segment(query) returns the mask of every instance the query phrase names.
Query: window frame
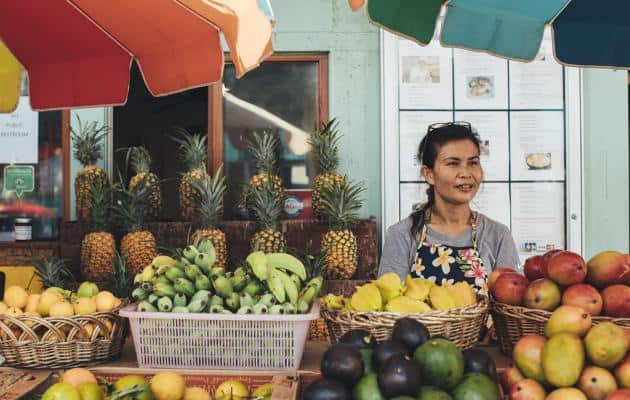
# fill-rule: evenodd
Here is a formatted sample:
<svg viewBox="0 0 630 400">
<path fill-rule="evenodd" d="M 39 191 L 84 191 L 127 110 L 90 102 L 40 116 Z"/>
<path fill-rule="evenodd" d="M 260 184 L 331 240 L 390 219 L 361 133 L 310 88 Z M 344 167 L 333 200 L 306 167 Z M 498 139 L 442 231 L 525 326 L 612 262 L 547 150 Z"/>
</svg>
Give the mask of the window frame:
<svg viewBox="0 0 630 400">
<path fill-rule="evenodd" d="M 317 63 L 318 76 L 317 103 L 317 115 L 318 119 L 317 124 L 318 126 L 329 119 L 329 75 L 328 52 L 316 53 L 275 53 L 263 62 L 268 63 L 295 63 L 300 62 Z M 221 84 L 215 84 L 208 87 L 208 169 L 213 175 L 223 162 L 223 114 L 222 81 Z M 231 62 L 231 58 L 226 54 L 226 63 Z"/>
<path fill-rule="evenodd" d="M 223 162 L 223 108 L 222 89 L 223 79 L 221 82 L 208 86 L 208 130 L 207 134 L 208 140 L 208 155 L 207 168 L 213 175 Z M 318 76 L 317 103 L 318 126 L 329 119 L 329 56 L 328 52 L 311 52 L 307 53 L 275 53 L 263 62 L 283 63 L 312 62 L 317 63 Z M 70 201 L 72 178 L 70 174 L 72 161 L 70 134 L 70 110 L 66 109 L 62 111 L 62 151 L 63 155 L 62 172 L 63 197 L 62 202 L 62 221 L 69 221 L 71 216 Z M 225 63 L 231 63 L 231 57 L 226 54 Z"/>
</svg>

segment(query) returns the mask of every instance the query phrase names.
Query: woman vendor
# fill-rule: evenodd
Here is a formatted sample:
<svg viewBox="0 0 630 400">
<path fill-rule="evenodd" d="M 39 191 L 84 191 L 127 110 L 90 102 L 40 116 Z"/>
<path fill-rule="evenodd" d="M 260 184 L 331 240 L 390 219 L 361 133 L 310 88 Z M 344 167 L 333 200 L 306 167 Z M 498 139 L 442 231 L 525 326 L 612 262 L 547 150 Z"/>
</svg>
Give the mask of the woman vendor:
<svg viewBox="0 0 630 400">
<path fill-rule="evenodd" d="M 480 293 L 485 293 L 488 274 L 497 267 L 516 267 L 519 263 L 517 249 L 508 228 L 504 225 L 472 210 L 470 204 L 478 191 L 483 179 L 483 171 L 480 162 L 480 140 L 469 123 L 463 122 L 433 124 L 429 127 L 426 135 L 420 143 L 417 156 L 421 165 L 421 173 L 430 187 L 427 191 L 428 201 L 406 218 L 388 229 L 380 264 L 379 275 L 389 272 L 395 272 L 403 279 L 407 274 L 432 280 L 439 284 L 467 281 Z"/>
</svg>

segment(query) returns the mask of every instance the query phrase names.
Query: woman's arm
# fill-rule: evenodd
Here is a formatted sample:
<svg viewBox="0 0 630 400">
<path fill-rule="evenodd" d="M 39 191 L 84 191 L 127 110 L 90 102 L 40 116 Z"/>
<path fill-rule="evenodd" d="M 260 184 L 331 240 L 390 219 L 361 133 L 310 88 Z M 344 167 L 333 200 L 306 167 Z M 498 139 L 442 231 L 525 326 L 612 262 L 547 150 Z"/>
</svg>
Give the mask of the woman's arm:
<svg viewBox="0 0 630 400">
<path fill-rule="evenodd" d="M 403 223 L 399 223 L 390 227 L 387 232 L 380 262 L 379 267 L 379 276 L 389 272 L 394 272 L 399 275 L 403 280 L 409 272 L 410 268 L 409 261 L 409 257 L 412 239 L 409 224 Z"/>
</svg>

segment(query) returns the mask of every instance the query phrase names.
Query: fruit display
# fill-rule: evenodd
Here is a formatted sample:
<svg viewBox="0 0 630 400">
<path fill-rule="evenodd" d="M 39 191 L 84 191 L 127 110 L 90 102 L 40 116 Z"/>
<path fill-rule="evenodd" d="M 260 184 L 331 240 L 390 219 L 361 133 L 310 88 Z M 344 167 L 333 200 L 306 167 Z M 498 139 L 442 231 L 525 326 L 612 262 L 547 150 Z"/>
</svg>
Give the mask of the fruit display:
<svg viewBox="0 0 630 400">
<path fill-rule="evenodd" d="M 322 218 L 329 224 L 330 228 L 324 235 L 321 242 L 321 248 L 327 251 L 325 274 L 327 279 L 350 279 L 355 274 L 357 267 L 357 241 L 355 235 L 350 229 L 351 224 L 358 218 L 362 203 L 361 195 L 364 190 L 363 184 L 359 182 L 351 182 L 345 177 L 340 184 L 322 186 L 319 211 Z"/>
<path fill-rule="evenodd" d="M 186 167 L 186 172 L 182 174 L 179 189 L 179 198 L 180 210 L 183 220 L 188 221 L 192 219 L 194 211 L 194 205 L 199 195 L 193 186 L 192 181 L 201 178 L 203 172 L 206 171 L 207 153 L 207 149 L 206 142 L 208 137 L 204 134 L 191 134 L 182 128 L 175 128 L 177 136 L 170 137 L 179 145 L 179 156 Z"/>
<path fill-rule="evenodd" d="M 120 242 L 120 251 L 129 268 L 132 273 L 136 273 L 143 270 L 157 255 L 156 244 L 156 240 L 153 234 L 149 231 L 145 229 L 145 212 L 150 194 L 150 188 L 146 185 L 139 185 L 132 189 L 126 189 L 123 187 L 119 187 L 116 192 L 116 200 L 113 207 L 113 211 L 115 220 L 125 233 Z"/>
<path fill-rule="evenodd" d="M 327 294 L 322 301 L 324 306 L 330 309 L 352 311 L 383 311 L 404 314 L 414 314 L 440 310 L 445 310 L 470 306 L 477 303 L 477 296 L 472 286 L 465 282 L 459 282 L 452 285 L 437 286 L 433 281 L 421 278 L 414 278 L 410 275 L 406 276 L 404 284 L 396 273 L 386 273 L 377 279 L 358 287 L 349 299 L 339 295 Z"/>
<path fill-rule="evenodd" d="M 59 287 L 50 287 L 40 294 L 30 293 L 20 286 L 10 286 L 5 291 L 3 299 L 0 303 L 0 313 L 4 315 L 17 316 L 48 317 L 69 317 L 76 315 L 92 314 L 98 312 L 110 312 L 122 305 L 122 300 L 116 297 L 110 291 L 101 291 L 96 284 L 87 281 L 80 284 L 76 293 Z"/>
<path fill-rule="evenodd" d="M 551 316 L 545 327 L 545 335 L 525 335 L 516 343 L 512 356 L 515 364 L 504 371 L 499 379 L 510 400 L 579 399 L 597 400 L 629 398 L 622 395 L 630 386 L 630 357 L 628 357 L 629 343 L 626 331 L 612 322 L 603 322 L 593 326 L 591 316 L 581 308 L 572 306 L 560 306 Z"/>
<path fill-rule="evenodd" d="M 107 136 L 108 126 L 99 126 L 96 121 L 83 123 L 77 114 L 77 130 L 71 124 L 70 128 L 72 137 L 73 157 L 79 161 L 83 168 L 76 175 L 74 183 L 75 189 L 76 214 L 79 221 L 84 222 L 88 222 L 92 203 L 91 189 L 95 184 L 98 186 L 109 184 L 109 180 L 106 172 L 101 168 L 96 165 L 97 161 L 102 158 L 103 146 L 104 140 Z"/>
<path fill-rule="evenodd" d="M 110 211 L 112 204 L 112 192 L 109 183 L 93 182 L 90 193 L 92 202 L 89 214 L 89 232 L 84 237 L 81 243 L 80 258 L 82 276 L 86 279 L 101 282 L 106 280 L 111 276 L 116 256 L 116 243 L 114 237 L 109 229 L 110 217 Z"/>
<path fill-rule="evenodd" d="M 597 254 L 587 262 L 579 255 L 573 252 L 553 250 L 544 255 L 531 257 L 524 263 L 524 276 L 509 268 L 499 268 L 492 273 L 489 280 L 490 291 L 494 299 L 501 303 L 541 310 L 552 311 L 566 306 L 579 307 L 585 310 L 592 316 L 606 316 L 620 318 L 630 317 L 630 255 L 609 251 Z"/>
<path fill-rule="evenodd" d="M 277 191 L 273 187 L 270 181 L 268 181 L 255 188 L 249 189 L 247 197 L 251 204 L 252 214 L 256 222 L 257 230 L 252 236 L 250 242 L 251 250 L 256 251 L 260 250 L 266 253 L 271 253 L 284 252 L 286 248 L 286 241 L 283 233 L 279 228 L 279 219 L 282 212 L 283 202 L 283 198 L 278 195 Z"/>
<path fill-rule="evenodd" d="M 282 314 L 307 313 L 322 288 L 323 278 L 315 271 L 307 271 L 304 265 L 297 257 L 284 253 L 273 253 L 253 252 L 248 256 L 244 266 L 236 268 L 232 273 L 222 268 L 215 267 L 216 255 L 212 242 L 208 240 L 201 240 L 195 245 L 189 245 L 181 251 L 182 257 L 177 259 L 164 255 L 157 256 L 142 272 L 137 274 L 134 280 L 139 286 L 133 291 L 133 297 L 138 300 L 137 311 L 148 312 L 200 313 L 273 314 Z"/>
<path fill-rule="evenodd" d="M 157 175 L 150 170 L 152 159 L 150 154 L 145 146 L 136 146 L 128 149 L 127 157 L 131 171 L 134 174 L 129 181 L 129 189 L 132 190 L 141 185 L 147 186 L 149 193 L 148 203 L 145 209 L 145 216 L 149 219 L 156 219 L 159 215 L 162 205 L 162 197 L 160 185 Z"/>
<path fill-rule="evenodd" d="M 452 341 L 439 337 L 431 338 L 426 327 L 419 322 L 408 318 L 403 318 L 398 320 L 394 326 L 390 339 L 379 343 L 367 331 L 359 330 L 350 331 L 340 338 L 339 343 L 328 348 L 322 357 L 320 369 L 323 377 L 306 387 L 303 394 L 304 400 L 342 399 L 367 400 L 377 399 L 410 398 L 421 400 L 442 399 L 465 400 L 499 400 L 500 396 L 495 365 L 489 355 L 482 350 L 474 349 L 463 352 L 458 349 Z"/>
<path fill-rule="evenodd" d="M 83 368 L 73 368 L 61 373 L 59 381 L 48 388 L 42 395 L 42 400 L 103 400 L 107 399 L 164 400 L 235 400 L 251 398 L 262 400 L 270 400 L 276 386 L 274 381 L 265 382 L 254 388 L 249 388 L 242 380 L 225 378 L 216 387 L 212 388 L 207 385 L 201 385 L 197 382 L 188 384 L 185 376 L 175 372 L 160 372 L 148 378 L 140 375 L 131 374 L 110 380 L 95 376 L 91 371 Z"/>
<path fill-rule="evenodd" d="M 191 180 L 193 186 L 199 195 L 195 200 L 194 209 L 194 223 L 198 228 L 193 235 L 193 240 L 206 239 L 211 241 L 216 254 L 216 258 L 214 266 L 220 268 L 225 268 L 228 260 L 226 237 L 224 232 L 217 227 L 218 220 L 222 218 L 224 207 L 224 195 L 227 189 L 225 181 L 225 177 L 222 173 L 222 167 L 220 167 L 212 178 L 207 177 L 205 171 L 202 169 L 200 178 Z"/>
<path fill-rule="evenodd" d="M 313 211 L 317 218 L 321 218 L 321 194 L 324 187 L 328 185 L 335 185 L 343 183 L 346 178 L 338 172 L 339 166 L 339 142 L 340 138 L 337 121 L 333 118 L 325 125 L 321 131 L 316 131 L 312 133 L 309 139 L 313 154 L 318 167 L 318 172 L 313 183 L 312 202 Z"/>
<path fill-rule="evenodd" d="M 275 196 L 283 201 L 285 194 L 281 179 L 278 175 L 277 164 L 277 154 L 279 143 L 279 138 L 273 131 L 265 130 L 261 134 L 254 132 L 251 139 L 247 143 L 248 149 L 255 161 L 256 170 L 256 174 L 251 177 L 243 195 L 247 209 L 251 217 L 255 217 L 255 200 L 251 194 L 258 189 L 267 186 L 271 186 L 271 191 Z"/>
</svg>

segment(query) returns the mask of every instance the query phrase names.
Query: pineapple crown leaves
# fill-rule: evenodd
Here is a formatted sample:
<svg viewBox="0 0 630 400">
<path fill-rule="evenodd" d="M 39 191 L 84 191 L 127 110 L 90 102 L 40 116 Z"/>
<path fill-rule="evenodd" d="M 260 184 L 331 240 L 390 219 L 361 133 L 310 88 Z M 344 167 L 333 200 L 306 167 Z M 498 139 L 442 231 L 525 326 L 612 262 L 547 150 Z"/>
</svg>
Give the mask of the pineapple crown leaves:
<svg viewBox="0 0 630 400">
<path fill-rule="evenodd" d="M 213 228 L 223 213 L 224 207 L 224 196 L 227 190 L 226 179 L 222 172 L 223 166 L 219 167 L 214 176 L 211 180 L 204 168 L 200 177 L 191 179 L 191 184 L 200 196 L 195 199 L 195 217 L 199 226 L 206 228 Z"/>
<path fill-rule="evenodd" d="M 319 168 L 320 173 L 331 173 L 336 172 L 339 166 L 339 144 L 340 138 L 338 128 L 338 123 L 335 118 L 326 123 L 321 131 L 312 133 L 309 139 L 309 144 L 311 145 L 314 156 Z"/>
<path fill-rule="evenodd" d="M 150 185 L 147 185 L 148 175 L 138 185 L 133 188 L 126 189 L 121 183 L 117 185 L 115 191 L 115 200 L 112 209 L 113 217 L 116 224 L 126 232 L 138 231 L 143 229 L 145 212 L 151 193 Z"/>
<path fill-rule="evenodd" d="M 305 266 L 307 274 L 307 280 L 309 280 L 322 275 L 325 268 L 328 249 L 326 248 L 322 248 L 321 251 L 314 251 L 312 245 L 312 240 L 301 258 Z"/>
<path fill-rule="evenodd" d="M 102 147 L 103 140 L 107 134 L 109 128 L 105 125 L 98 127 L 98 121 L 86 122 L 85 125 L 77 113 L 77 120 L 78 128 L 76 131 L 70 124 L 70 128 L 73 142 L 73 155 L 84 167 L 95 164 L 101 157 Z"/>
<path fill-rule="evenodd" d="M 42 281 L 44 288 L 54 287 L 67 288 L 76 286 L 77 281 L 74 275 L 62 259 L 52 256 L 53 257 L 37 258 L 33 259 L 32 263 L 35 268 L 35 273 L 40 280 Z"/>
<path fill-rule="evenodd" d="M 363 200 L 360 195 L 365 191 L 364 182 L 351 182 L 345 175 L 343 182 L 339 183 L 325 185 L 322 189 L 321 198 L 321 213 L 325 220 L 330 224 L 333 229 L 347 229 L 359 216 L 359 212 L 362 207 Z"/>
<path fill-rule="evenodd" d="M 95 180 L 90 183 L 90 188 L 91 204 L 89 222 L 89 228 L 91 232 L 107 231 L 109 224 L 109 219 L 112 203 L 112 190 L 108 181 Z"/>
<path fill-rule="evenodd" d="M 254 215 L 256 221 L 261 229 L 276 229 L 278 225 L 278 221 L 281 214 L 284 200 L 282 196 L 278 194 L 274 187 L 273 182 L 270 180 L 259 187 L 255 188 L 250 188 L 248 192 L 248 198 L 251 196 Z"/>
<path fill-rule="evenodd" d="M 207 135 L 199 133 L 195 134 L 191 134 L 183 128 L 179 127 L 174 128 L 176 136 L 169 137 L 179 145 L 179 153 L 180 158 L 184 163 L 189 171 L 199 168 L 203 168 L 205 166 L 207 158 L 207 147 L 206 145 Z"/>
<path fill-rule="evenodd" d="M 150 172 L 150 166 L 152 162 L 151 156 L 147 148 L 143 146 L 135 146 L 127 149 L 126 160 L 126 164 L 130 166 L 132 173 Z"/>
<path fill-rule="evenodd" d="M 109 285 L 112 292 L 115 296 L 122 299 L 131 297 L 131 292 L 133 289 L 133 280 L 126 265 L 126 262 L 123 256 L 118 252 L 116 252 L 116 256 L 113 267 L 112 273 L 110 276 Z"/>
<path fill-rule="evenodd" d="M 253 131 L 252 138 L 247 140 L 247 146 L 255 161 L 256 167 L 259 173 L 266 173 L 272 175 L 276 175 L 276 165 L 277 167 L 276 151 L 279 145 L 279 140 L 277 135 L 270 130 L 266 130 L 261 134 Z"/>
</svg>

